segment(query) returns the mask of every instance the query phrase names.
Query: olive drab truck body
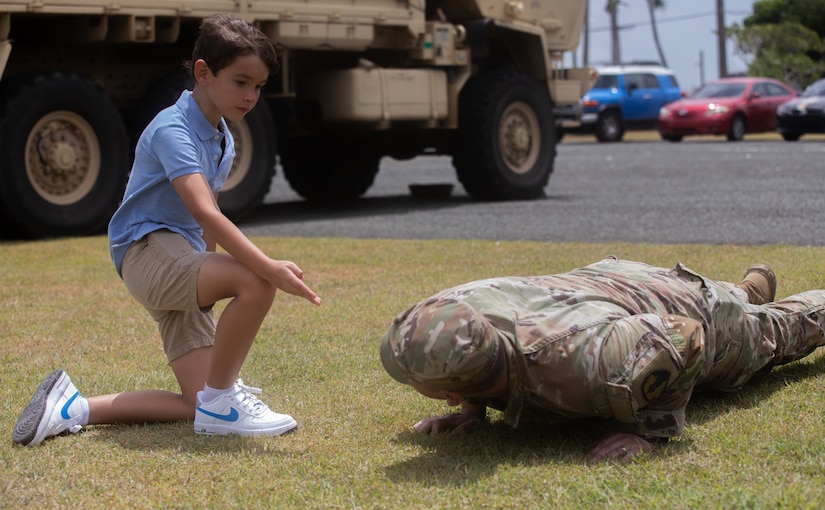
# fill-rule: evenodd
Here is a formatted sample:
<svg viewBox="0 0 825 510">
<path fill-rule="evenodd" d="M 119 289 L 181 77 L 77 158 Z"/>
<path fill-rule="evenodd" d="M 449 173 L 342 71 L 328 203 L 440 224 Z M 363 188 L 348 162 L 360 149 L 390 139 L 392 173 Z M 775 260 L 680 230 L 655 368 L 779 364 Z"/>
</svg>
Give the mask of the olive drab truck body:
<svg viewBox="0 0 825 510">
<path fill-rule="evenodd" d="M 384 155 L 404 160 L 425 154 L 451 155 L 457 176 L 468 194 L 478 200 L 532 199 L 541 196 L 553 169 L 557 138 L 554 114 L 576 103 L 589 85 L 579 71 L 558 69 L 563 53 L 577 49 L 587 2 L 555 0 L 178 0 L 0 0 L 0 234 L 28 238 L 102 233 L 122 197 L 138 135 L 159 110 L 173 103 L 192 80 L 183 65 L 190 57 L 201 19 L 215 12 L 230 12 L 255 24 L 273 41 L 282 64 L 281 72 L 270 79 L 257 106 L 241 122 L 230 126 L 238 146 L 235 164 L 218 200 L 227 215 L 241 220 L 263 202 L 278 162 L 290 187 L 308 200 L 333 200 L 360 197 L 371 185 Z"/>
</svg>

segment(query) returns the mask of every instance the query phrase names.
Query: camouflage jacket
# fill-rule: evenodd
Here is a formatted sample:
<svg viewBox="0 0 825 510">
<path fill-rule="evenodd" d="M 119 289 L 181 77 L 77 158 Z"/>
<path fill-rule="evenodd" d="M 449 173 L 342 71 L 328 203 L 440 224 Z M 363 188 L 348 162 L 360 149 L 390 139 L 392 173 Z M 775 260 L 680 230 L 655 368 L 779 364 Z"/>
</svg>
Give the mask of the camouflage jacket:
<svg viewBox="0 0 825 510">
<path fill-rule="evenodd" d="M 741 349 L 727 349 L 730 340 L 748 343 L 758 353 L 759 341 L 741 321 L 744 308 L 749 306 L 745 293 L 732 284 L 707 280 L 678 263 L 672 270 L 609 258 L 564 274 L 550 276 L 493 278 L 465 284 L 444 291 L 433 297 L 467 303 L 492 323 L 504 344 L 509 373 L 509 394 L 506 402 L 483 401 L 487 405 L 504 410 L 503 419 L 516 428 L 525 410 L 539 411 L 543 419 L 562 421 L 597 416 L 636 424 L 636 433 L 665 437 L 683 433 L 686 405 L 695 387 L 705 385 L 723 389 L 736 389 L 767 362 L 755 356 L 742 360 Z M 405 316 L 415 315 L 415 306 Z"/>
</svg>

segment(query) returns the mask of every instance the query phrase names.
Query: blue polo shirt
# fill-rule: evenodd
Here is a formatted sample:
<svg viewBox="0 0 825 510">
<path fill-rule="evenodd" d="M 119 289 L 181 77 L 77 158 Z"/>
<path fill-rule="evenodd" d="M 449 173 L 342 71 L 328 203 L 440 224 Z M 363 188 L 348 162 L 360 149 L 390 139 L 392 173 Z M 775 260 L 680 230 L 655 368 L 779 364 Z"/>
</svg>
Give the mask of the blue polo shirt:
<svg viewBox="0 0 825 510">
<path fill-rule="evenodd" d="M 110 253 L 119 276 L 125 254 L 131 243 L 156 230 L 167 229 L 182 234 L 198 251 L 205 251 L 202 228 L 195 220 L 171 184 L 173 180 L 186 174 L 201 173 L 216 194 L 228 176 L 235 154 L 234 141 L 225 122 L 221 118 L 218 131 L 210 124 L 192 97 L 191 90 L 183 92 L 175 104 L 161 111 L 144 130 L 137 144 L 135 159 L 122 203 L 109 222 L 108 232 Z M 221 147 L 225 137 L 225 150 Z"/>
</svg>

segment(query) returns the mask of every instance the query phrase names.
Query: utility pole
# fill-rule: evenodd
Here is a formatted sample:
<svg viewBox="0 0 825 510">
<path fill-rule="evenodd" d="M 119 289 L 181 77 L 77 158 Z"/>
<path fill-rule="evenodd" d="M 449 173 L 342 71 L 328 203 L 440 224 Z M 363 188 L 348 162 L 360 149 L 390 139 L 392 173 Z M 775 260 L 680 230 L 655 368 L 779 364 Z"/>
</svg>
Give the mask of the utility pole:
<svg viewBox="0 0 825 510">
<path fill-rule="evenodd" d="M 724 17 L 724 0 L 716 0 L 717 22 L 717 41 L 718 47 L 717 51 L 718 55 L 719 70 L 718 70 L 720 79 L 728 75 L 727 66 L 726 39 L 726 33 Z"/>
<path fill-rule="evenodd" d="M 583 63 L 584 67 L 589 67 L 589 52 L 590 30 L 589 7 L 590 0 L 586 0 L 585 13 L 584 37 L 583 52 Z"/>
</svg>

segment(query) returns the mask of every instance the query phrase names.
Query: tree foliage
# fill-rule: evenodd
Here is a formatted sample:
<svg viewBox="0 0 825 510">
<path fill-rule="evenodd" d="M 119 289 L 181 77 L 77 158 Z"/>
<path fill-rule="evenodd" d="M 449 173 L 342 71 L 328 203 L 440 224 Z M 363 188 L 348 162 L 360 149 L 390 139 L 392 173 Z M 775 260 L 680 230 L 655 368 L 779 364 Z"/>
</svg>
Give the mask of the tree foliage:
<svg viewBox="0 0 825 510">
<path fill-rule="evenodd" d="M 744 27 L 768 24 L 779 24 L 785 22 L 796 22 L 818 33 L 819 37 L 825 37 L 825 0 L 757 0 L 753 6 L 754 11 L 752 15 L 744 19 Z"/>
<path fill-rule="evenodd" d="M 800 90 L 825 74 L 825 65 L 822 60 L 825 55 L 825 0 L 759 0 L 754 3 L 752 15 L 744 19 L 742 26 L 736 24 L 728 28 L 728 34 L 735 43 L 737 53 L 749 62 L 748 75 L 769 76 L 782 80 Z"/>
</svg>

